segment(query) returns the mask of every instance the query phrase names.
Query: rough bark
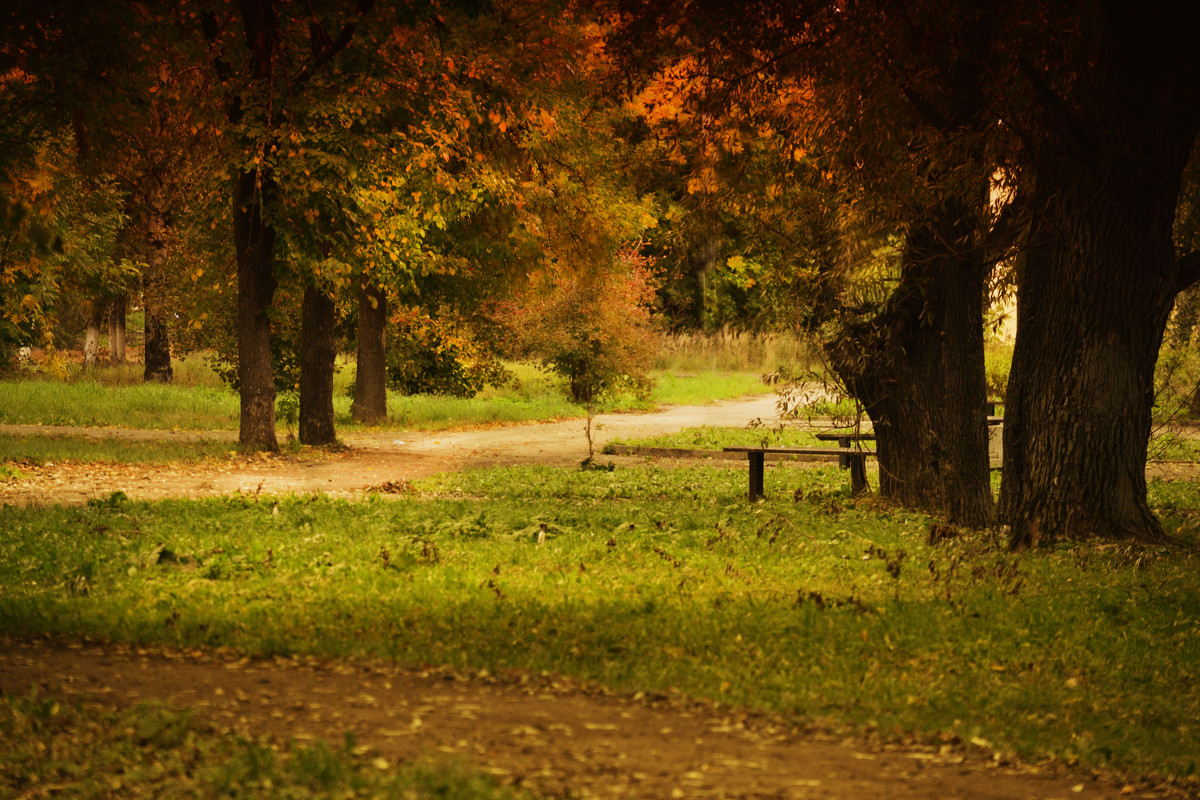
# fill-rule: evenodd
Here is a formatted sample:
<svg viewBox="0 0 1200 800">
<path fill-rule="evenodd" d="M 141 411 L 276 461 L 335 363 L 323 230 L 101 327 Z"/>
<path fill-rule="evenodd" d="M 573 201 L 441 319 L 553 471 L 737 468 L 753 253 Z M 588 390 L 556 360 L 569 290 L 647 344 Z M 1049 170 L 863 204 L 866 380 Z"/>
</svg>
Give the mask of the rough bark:
<svg viewBox="0 0 1200 800">
<path fill-rule="evenodd" d="M 364 276 L 359 292 L 358 309 L 356 372 L 352 417 L 356 421 L 369 424 L 385 421 L 387 417 L 386 394 L 386 325 L 388 314 L 388 303 L 386 295 L 375 283 Z"/>
<path fill-rule="evenodd" d="M 233 224 L 238 278 L 237 321 L 240 406 L 239 449 L 246 451 L 278 451 L 275 429 L 275 386 L 270 344 L 271 327 L 269 313 L 277 283 L 275 272 L 275 246 L 277 231 L 264 211 L 277 201 L 278 190 L 273 173 L 269 167 L 259 165 L 237 170 L 233 183 Z M 253 87 L 268 92 L 273 81 L 278 30 L 274 4 L 269 0 L 245 0 L 239 7 L 248 57 L 248 69 Z M 236 125 L 242 122 L 246 109 L 241 97 L 235 94 L 227 100 L 226 111 L 230 122 Z M 200 15 L 209 42 L 215 45 L 219 38 L 217 19 L 211 12 Z M 232 73 L 230 66 L 214 48 L 214 66 L 221 80 L 228 80 Z"/>
<path fill-rule="evenodd" d="M 113 365 L 126 363 L 126 332 L 127 296 L 125 292 L 121 292 L 110 299 L 108 323 L 108 331 L 110 346 L 110 361 Z"/>
<path fill-rule="evenodd" d="M 1172 231 L 1181 173 L 1200 124 L 1200 73 L 1192 41 L 1198 32 L 1191 17 L 1111 0 L 1093 6 L 1090 64 L 1071 97 L 1050 99 L 1036 164 L 1035 213 L 1019 288 L 1016 343 L 1007 396 L 1000 516 L 1010 526 L 1012 547 L 1030 547 L 1056 538 L 1162 540 L 1165 533 L 1148 506 L 1144 473 L 1154 392 L 1152 373 L 1181 274 L 1172 247 Z"/>
<path fill-rule="evenodd" d="M 963 241 L 967 216 L 962 209 L 945 208 L 910 230 L 905 250 L 901 283 L 882 312 L 871 320 L 852 326 L 827 348 L 835 370 L 871 417 L 876 437 L 880 493 L 907 506 L 932 511 L 955 525 L 984 526 L 992 520 L 985 407 L 986 395 L 983 350 L 984 282 L 988 271 L 975 252 L 954 246 Z"/>
<path fill-rule="evenodd" d="M 276 392 L 270 342 L 271 328 L 269 312 L 276 287 L 274 246 L 277 235 L 274 227 L 264 221 L 261 208 L 274 196 L 275 186 L 268 170 L 243 171 L 235 181 L 233 219 L 238 271 L 238 377 L 240 392 L 239 448 L 244 451 L 278 451 L 275 427 L 275 404 Z"/>
<path fill-rule="evenodd" d="M 333 400 L 333 383 L 337 351 L 336 342 L 337 313 L 334 299 L 324 290 L 311 285 L 305 288 L 302 305 L 300 356 L 300 382 L 299 437 L 301 444 L 326 445 L 336 443 Z"/>
</svg>

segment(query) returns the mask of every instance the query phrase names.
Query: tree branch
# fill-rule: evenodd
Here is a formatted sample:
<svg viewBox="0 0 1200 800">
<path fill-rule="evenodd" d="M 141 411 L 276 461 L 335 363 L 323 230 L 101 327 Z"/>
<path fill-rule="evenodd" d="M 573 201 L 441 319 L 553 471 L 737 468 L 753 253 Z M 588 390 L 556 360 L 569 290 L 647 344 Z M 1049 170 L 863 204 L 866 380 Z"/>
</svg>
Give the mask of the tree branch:
<svg viewBox="0 0 1200 800">
<path fill-rule="evenodd" d="M 293 86 L 304 83 L 318 70 L 329 62 L 348 46 L 357 28 L 359 19 L 373 9 L 376 0 L 358 0 L 352 19 L 344 24 L 336 39 L 331 41 L 323 30 L 318 27 L 322 41 L 318 43 L 318 37 L 313 37 L 313 57 L 292 79 Z"/>
<path fill-rule="evenodd" d="M 228 82 L 232 73 L 232 69 L 221 53 L 220 39 L 222 26 L 218 22 L 215 14 L 209 9 L 203 9 L 200 16 L 202 29 L 209 44 L 210 59 L 218 78 L 223 84 Z M 227 119 L 232 123 L 237 124 L 242 116 L 241 98 L 235 94 L 227 94 L 225 102 Z"/>
<path fill-rule="evenodd" d="M 1018 60 L 1019 69 L 1031 85 L 1041 105 L 1056 119 L 1063 125 L 1084 153 L 1090 157 L 1095 155 L 1097 145 L 1086 129 L 1083 123 L 1070 109 L 1062 98 L 1048 85 L 1027 56 L 1021 56 Z"/>
</svg>

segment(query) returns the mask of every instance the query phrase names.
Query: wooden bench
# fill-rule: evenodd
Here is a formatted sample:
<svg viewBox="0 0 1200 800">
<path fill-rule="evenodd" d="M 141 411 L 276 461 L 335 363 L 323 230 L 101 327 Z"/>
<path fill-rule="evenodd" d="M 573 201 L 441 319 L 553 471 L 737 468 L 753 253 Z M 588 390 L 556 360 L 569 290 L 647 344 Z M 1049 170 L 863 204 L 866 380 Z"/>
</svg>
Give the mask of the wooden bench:
<svg viewBox="0 0 1200 800">
<path fill-rule="evenodd" d="M 844 469 L 851 468 L 850 457 L 850 449 L 853 443 L 865 441 L 874 441 L 876 437 L 873 431 L 822 431 L 815 434 L 815 438 L 821 441 L 837 442 L 838 447 L 846 451 L 839 462 L 840 467 Z"/>
<path fill-rule="evenodd" d="M 865 470 L 865 457 L 874 455 L 874 451 L 852 450 L 845 448 L 786 447 L 756 447 L 730 446 L 722 449 L 727 452 L 745 452 L 749 463 L 749 482 L 748 499 L 753 502 L 763 496 L 763 487 L 765 458 L 767 454 L 837 458 L 841 466 L 850 470 L 852 494 L 856 496 L 866 491 L 868 487 Z"/>
</svg>

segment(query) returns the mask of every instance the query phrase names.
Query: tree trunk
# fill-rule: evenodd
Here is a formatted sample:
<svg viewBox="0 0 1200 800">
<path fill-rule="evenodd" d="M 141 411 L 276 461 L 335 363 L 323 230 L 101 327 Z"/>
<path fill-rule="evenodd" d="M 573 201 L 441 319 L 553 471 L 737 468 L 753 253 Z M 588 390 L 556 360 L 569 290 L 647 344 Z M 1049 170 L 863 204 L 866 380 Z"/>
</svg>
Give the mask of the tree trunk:
<svg viewBox="0 0 1200 800">
<path fill-rule="evenodd" d="M 126 292 L 120 292 L 110 300 L 108 327 L 110 358 L 112 364 L 124 364 L 126 360 L 126 330 L 127 296 Z"/>
<path fill-rule="evenodd" d="M 1010 527 L 1012 547 L 1028 547 L 1060 537 L 1159 541 L 1166 535 L 1146 503 L 1145 465 L 1154 393 L 1153 370 L 1180 276 L 1173 250 L 1172 231 L 1181 173 L 1200 121 L 1200 72 L 1191 39 L 1197 31 L 1189 15 L 1170 19 L 1161 6 L 1135 7 L 1120 0 L 1109 0 L 1088 22 L 1096 31 L 1088 71 L 1065 109 L 1056 104 L 1048 118 L 1036 163 L 1035 215 L 1019 290 L 1016 343 L 1006 402 L 1001 517 Z"/>
<path fill-rule="evenodd" d="M 385 421 L 387 417 L 386 392 L 386 324 L 388 316 L 388 303 L 386 295 L 381 289 L 364 275 L 359 291 L 355 390 L 351 416 L 356 421 L 369 424 Z"/>
<path fill-rule="evenodd" d="M 305 288 L 302 305 L 300 360 L 299 440 L 302 444 L 323 445 L 336 443 L 333 401 L 333 383 L 336 354 L 336 308 L 333 298 L 322 289 L 310 285 Z"/>
<path fill-rule="evenodd" d="M 151 178 L 148 189 L 148 232 L 149 254 L 143 277 L 144 343 L 144 381 L 171 382 L 173 375 L 167 319 L 167 289 L 165 272 L 167 255 L 166 218 L 162 202 L 162 179 Z"/>
<path fill-rule="evenodd" d="M 235 181 L 233 219 L 238 272 L 238 376 L 240 391 L 240 415 L 239 448 L 243 451 L 279 451 L 275 428 L 275 387 L 270 341 L 271 329 L 269 312 L 276 287 L 274 249 L 276 230 L 262 217 L 262 207 L 273 200 L 275 188 L 270 172 L 264 169 L 241 172 Z"/>
<path fill-rule="evenodd" d="M 240 390 L 240 415 L 239 448 L 243 451 L 279 451 L 275 430 L 275 384 L 270 342 L 271 328 L 269 314 L 277 284 L 275 273 L 275 245 L 277 233 L 269 213 L 264 215 L 263 210 L 273 208 L 278 201 L 277 185 L 271 168 L 257 163 L 253 168 L 237 170 L 234 183 L 233 225 L 238 273 L 238 375 Z M 274 77 L 277 39 L 277 18 L 272 0 L 244 0 L 240 9 L 251 74 L 256 88 L 269 91 Z M 240 123 L 246 110 L 239 96 L 226 107 L 230 122 Z M 263 118 L 255 120 L 271 130 L 271 111 L 262 109 Z M 218 73 L 228 73 L 228 66 L 218 59 Z M 206 28 L 212 19 L 206 18 Z"/>
<path fill-rule="evenodd" d="M 990 524 L 993 509 L 988 466 L 983 330 L 985 266 L 962 245 L 972 218 L 961 208 L 943 208 L 910 230 L 903 259 L 901 282 L 885 309 L 870 321 L 849 327 L 845 335 L 827 346 L 835 370 L 864 406 L 875 430 L 880 493 L 907 506 L 937 513 L 953 524 L 979 526 Z"/>
<path fill-rule="evenodd" d="M 97 366 L 101 325 L 104 317 L 105 305 L 102 300 L 97 299 L 90 302 L 90 314 L 85 333 L 83 352 L 84 350 L 83 366 L 85 370 L 92 370 Z"/>
</svg>

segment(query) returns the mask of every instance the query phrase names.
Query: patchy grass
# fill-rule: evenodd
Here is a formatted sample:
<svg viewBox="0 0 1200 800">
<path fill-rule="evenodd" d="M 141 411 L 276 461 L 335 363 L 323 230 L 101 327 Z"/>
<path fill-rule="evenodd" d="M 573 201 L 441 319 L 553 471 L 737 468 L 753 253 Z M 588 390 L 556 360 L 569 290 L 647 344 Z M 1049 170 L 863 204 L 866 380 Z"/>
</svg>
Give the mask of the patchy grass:
<svg viewBox="0 0 1200 800">
<path fill-rule="evenodd" d="M 13 791 L 13 797 L 234 798 L 296 798 L 327 797 L 492 800 L 526 797 L 452 763 L 394 765 L 349 740 L 335 750 L 326 744 L 277 743 L 233 734 L 165 707 L 147 704 L 116 712 L 33 693 L 23 697 L 0 695 L 0 790 Z"/>
<path fill-rule="evenodd" d="M 236 444 L 229 441 L 200 440 L 196 441 L 136 440 L 102 437 L 55 435 L 25 435 L 17 436 L 0 434 L 0 462 L 32 462 L 37 463 L 70 461 L 128 463 L 164 463 L 194 461 L 212 457 L 225 457 L 236 451 Z"/>
<path fill-rule="evenodd" d="M 672 433 L 650 437 L 614 440 L 614 444 L 637 446 L 720 450 L 728 446 L 746 446 L 833 447 L 836 443 L 819 441 L 814 430 L 801 427 L 788 426 L 781 429 L 772 427 L 740 428 L 701 426 L 686 429 Z"/>
<path fill-rule="evenodd" d="M 0 510 L 0 630 L 21 635 L 49 632 L 190 647 L 228 646 L 247 653 L 374 657 L 479 670 L 542 670 L 594 680 L 620 691 L 679 691 L 731 704 L 948 742 L 971 742 L 1032 757 L 1179 776 L 1195 774 L 1200 662 L 1200 488 L 1190 483 L 1152 483 L 1152 499 L 1179 543 L 1154 550 L 1071 546 L 1013 555 L 987 534 L 972 534 L 930 547 L 925 517 L 848 496 L 845 474 L 834 468 L 767 470 L 768 501 L 751 505 L 744 502 L 744 470 L 709 467 L 586 471 L 531 467 L 438 476 L 403 498 L 352 503 L 309 497 L 132 503 L 120 496 L 74 508 Z"/>
</svg>

